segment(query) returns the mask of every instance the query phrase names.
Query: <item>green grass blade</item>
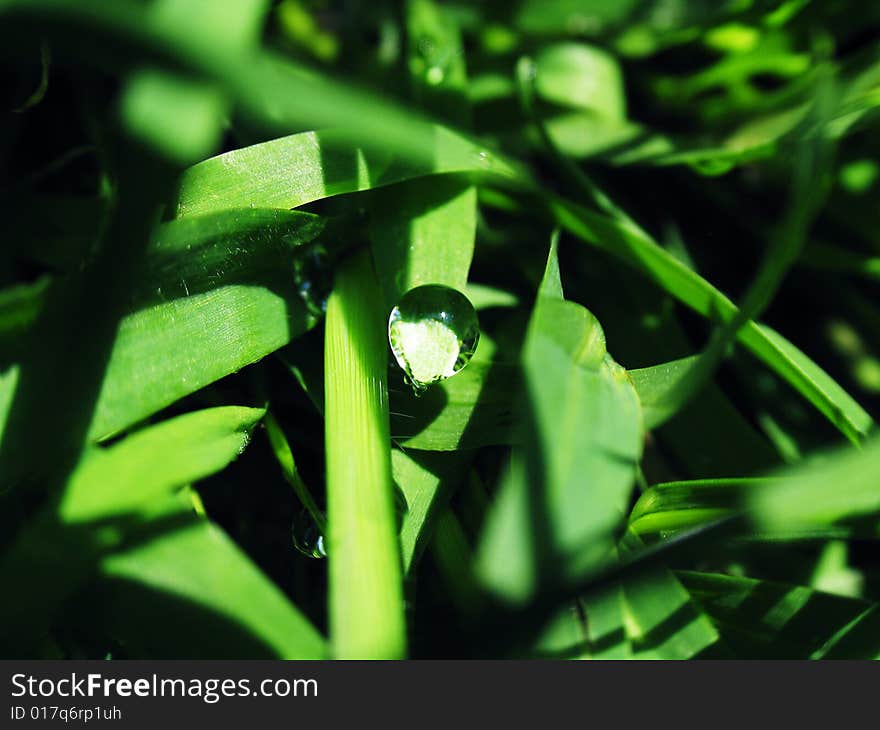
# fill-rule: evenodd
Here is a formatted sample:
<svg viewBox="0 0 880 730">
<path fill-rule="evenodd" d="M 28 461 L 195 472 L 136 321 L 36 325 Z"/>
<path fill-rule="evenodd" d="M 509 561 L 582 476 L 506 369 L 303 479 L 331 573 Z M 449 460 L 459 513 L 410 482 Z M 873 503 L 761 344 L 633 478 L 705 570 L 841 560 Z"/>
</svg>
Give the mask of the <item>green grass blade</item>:
<svg viewBox="0 0 880 730">
<path fill-rule="evenodd" d="M 74 53 L 86 60 L 103 63 L 116 73 L 127 70 L 129 59 L 134 56 L 177 67 L 222 84 L 236 105 L 247 116 L 282 135 L 293 128 L 320 129 L 339 126 L 338 138 L 379 151 L 391 149 L 418 166 L 432 166 L 438 152 L 458 151 L 457 169 L 477 169 L 509 176 L 512 171 L 504 161 L 481 148 L 438 132 L 425 118 L 375 95 L 312 73 L 269 51 L 230 53 L 228 48 L 194 32 L 186 25 L 150 12 L 143 4 L 124 0 L 111 5 L 93 0 L 37 0 L 33 2 L 6 0 L 0 4 L 4 32 L 21 37 L 31 33 L 56 39 L 63 46 L 73 35 L 78 41 L 72 45 Z"/>
<path fill-rule="evenodd" d="M 392 432 L 393 439 L 406 448 L 436 451 L 450 451 L 511 443 L 515 437 L 513 396 L 521 381 L 519 370 L 515 365 L 502 362 L 472 362 L 455 376 L 432 387 L 423 395 L 417 398 L 403 386 L 391 392 Z"/>
<path fill-rule="evenodd" d="M 873 536 L 880 534 L 880 490 L 876 487 L 880 481 L 880 439 L 872 438 L 861 451 L 837 449 L 822 460 L 806 463 L 780 473 L 781 479 L 765 489 L 751 490 L 747 497 L 746 505 L 759 529 L 782 534 L 796 534 L 800 531 L 826 527 L 865 532 Z"/>
<path fill-rule="evenodd" d="M 718 574 L 684 571 L 677 574 L 689 592 L 706 610 L 723 635 L 726 642 L 739 656 L 752 658 L 785 659 L 823 658 L 828 655 L 831 645 L 839 642 L 837 658 L 865 658 L 865 646 L 860 646 L 855 652 L 843 651 L 842 634 L 853 630 L 855 623 L 865 620 L 875 608 L 867 601 L 828 594 L 805 587 Z"/>
<path fill-rule="evenodd" d="M 562 300 L 554 244 L 534 310 L 523 355 L 527 398 L 525 448 L 516 455 L 487 519 L 478 554 L 478 570 L 485 586 L 510 602 L 527 602 L 543 585 L 569 582 L 607 559 L 613 545 L 612 532 L 619 525 L 635 475 L 633 470 L 641 454 L 642 424 L 637 397 L 623 370 L 606 355 L 602 330 L 595 318 L 581 306 Z"/>
<path fill-rule="evenodd" d="M 407 507 L 403 516 L 399 533 L 404 572 L 411 573 L 432 535 L 433 522 L 463 475 L 466 455 L 459 454 L 435 454 L 394 449 L 391 453 L 392 473 L 393 479 L 403 493 Z"/>
<path fill-rule="evenodd" d="M 232 211 L 188 221 L 174 221 L 162 227 L 147 259 L 149 266 L 138 286 L 142 302 L 150 295 L 152 304 L 126 316 L 120 324 L 90 430 L 91 438 L 103 438 L 280 348 L 314 324 L 296 290 L 291 272 L 295 246 L 314 238 L 320 227 L 314 218 L 286 211 Z"/>
<path fill-rule="evenodd" d="M 878 534 L 877 517 L 880 513 L 880 494 L 876 488 L 880 473 L 880 441 L 874 438 L 858 451 L 841 449 L 775 473 L 769 478 L 700 480 L 656 485 L 645 492 L 632 510 L 630 526 L 640 535 L 676 530 L 712 521 L 720 517 L 740 514 L 748 516 L 758 536 L 776 539 L 857 535 L 874 537 Z"/>
<path fill-rule="evenodd" d="M 179 399 L 271 353 L 314 325 L 295 287 L 291 272 L 296 247 L 317 238 L 326 224 L 317 216 L 285 211 L 247 209 L 161 224 L 151 243 L 129 293 L 133 311 L 121 320 L 89 430 L 90 440 L 107 437 L 139 421 Z M 40 310 L 43 289 L 32 290 L 36 299 L 17 309 L 16 321 L 29 319 Z M 13 396 L 13 378 L 0 380 L 0 404 Z"/>
<path fill-rule="evenodd" d="M 447 173 L 481 173 L 490 169 L 492 160 L 482 147 L 439 125 L 431 125 L 427 138 L 424 159 L 414 163 L 384 151 L 377 152 L 351 144 L 347 135 L 337 130 L 301 133 L 225 153 L 189 168 L 182 176 L 177 206 L 177 217 L 199 215 L 213 211 L 237 207 L 293 208 L 331 196 L 377 188 L 428 175 Z"/>
<path fill-rule="evenodd" d="M 373 199 L 370 237 L 374 259 L 389 312 L 407 290 L 425 284 L 443 284 L 461 291 L 465 289 L 474 249 L 477 213 L 475 188 L 458 179 L 442 177 L 411 181 L 381 192 Z"/>
<path fill-rule="evenodd" d="M 268 439 L 274 454 L 281 468 L 285 479 L 292 487 L 298 499 L 309 514 L 322 534 L 326 534 L 326 520 L 324 514 L 318 507 L 311 493 L 302 478 L 296 466 L 291 448 L 283 431 L 272 413 L 267 413 L 264 422 Z"/>
<path fill-rule="evenodd" d="M 662 659 L 681 660 L 693 658 L 715 646 L 719 640 L 719 634 L 699 606 L 694 603 L 688 593 L 671 571 L 662 567 L 622 582 L 622 602 L 625 629 L 635 659 Z M 622 539 L 621 555 L 636 552 L 643 547 L 638 537 L 630 531 Z"/>
<path fill-rule="evenodd" d="M 77 522 L 117 516 L 137 511 L 139 507 L 179 486 L 195 481 L 223 468 L 243 451 L 250 439 L 250 431 L 264 415 L 262 408 L 220 407 L 186 414 L 136 432 L 110 448 L 93 448 L 86 450 L 80 463 L 74 470 L 64 491 L 59 509 L 61 519 L 68 522 Z"/>
<path fill-rule="evenodd" d="M 100 563 L 102 582 L 110 582 L 110 596 L 105 599 L 110 611 L 109 629 L 139 647 L 142 655 L 164 658 L 215 658 L 240 656 L 243 650 L 248 654 L 287 659 L 321 659 L 327 656 L 326 642 L 309 622 L 223 531 L 206 521 L 190 517 L 187 523 L 132 548 L 108 556 Z M 216 633 L 226 637 L 229 645 L 216 641 Z"/>
<path fill-rule="evenodd" d="M 748 490 L 760 489 L 772 481 L 765 478 L 739 478 L 735 479 L 707 479 L 665 483 L 652 486 L 642 494 L 631 512 L 629 520 L 630 527 L 637 535 L 646 536 L 697 526 L 725 517 L 741 513 L 744 496 Z"/>
<path fill-rule="evenodd" d="M 334 655 L 339 658 L 401 658 L 407 650 L 403 609 L 401 563 L 392 492 L 387 384 L 387 346 L 383 312 L 378 306 L 381 301 L 369 257 L 363 251 L 340 269 L 327 307 L 325 345 L 325 413 L 327 478 L 330 629 Z"/>
<path fill-rule="evenodd" d="M 650 430 L 661 425 L 672 415 L 678 411 L 682 404 L 678 403 L 670 403 L 669 395 L 679 390 L 681 384 L 690 374 L 699 356 L 691 356 L 649 367 L 628 371 L 641 403 L 645 419 L 646 428 Z"/>
<path fill-rule="evenodd" d="M 579 238 L 603 249 L 636 267 L 671 295 L 697 312 L 711 319 L 729 323 L 737 315 L 737 308 L 731 301 L 707 281 L 688 268 L 639 229 L 593 212 L 561 199 L 555 199 L 549 204 L 556 221 Z M 789 383 L 818 409 L 851 441 L 857 444 L 871 428 L 873 421 L 867 412 L 815 363 L 780 335 L 764 325 L 749 321 L 739 331 L 737 339 L 757 357 Z"/>
</svg>

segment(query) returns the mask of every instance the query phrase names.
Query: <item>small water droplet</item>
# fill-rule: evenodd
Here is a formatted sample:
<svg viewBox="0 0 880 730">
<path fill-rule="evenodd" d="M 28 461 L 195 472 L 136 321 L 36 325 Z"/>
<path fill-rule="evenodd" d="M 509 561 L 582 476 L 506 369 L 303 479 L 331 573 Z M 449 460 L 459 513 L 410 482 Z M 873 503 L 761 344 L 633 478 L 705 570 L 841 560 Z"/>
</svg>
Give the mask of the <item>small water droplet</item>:
<svg viewBox="0 0 880 730">
<path fill-rule="evenodd" d="M 431 385 L 453 376 L 466 366 L 475 352 L 479 338 L 479 325 L 473 305 L 461 292 L 443 285 L 429 284 L 409 290 L 391 311 L 388 329 L 390 345 L 396 360 L 417 396 L 422 393 Z"/>
<path fill-rule="evenodd" d="M 325 248 L 319 244 L 314 244 L 296 253 L 293 263 L 293 274 L 299 296 L 305 305 L 310 316 L 316 319 L 322 317 L 326 311 L 328 297 L 332 288 L 332 275 L 329 262 L 329 257 Z"/>
<path fill-rule="evenodd" d="M 302 554 L 312 558 L 319 559 L 327 557 L 324 537 L 308 510 L 302 509 L 294 519 L 292 527 L 292 541 L 295 548 Z"/>
<path fill-rule="evenodd" d="M 493 162 L 492 156 L 485 149 L 472 153 L 476 165 L 485 169 L 491 169 Z"/>
</svg>

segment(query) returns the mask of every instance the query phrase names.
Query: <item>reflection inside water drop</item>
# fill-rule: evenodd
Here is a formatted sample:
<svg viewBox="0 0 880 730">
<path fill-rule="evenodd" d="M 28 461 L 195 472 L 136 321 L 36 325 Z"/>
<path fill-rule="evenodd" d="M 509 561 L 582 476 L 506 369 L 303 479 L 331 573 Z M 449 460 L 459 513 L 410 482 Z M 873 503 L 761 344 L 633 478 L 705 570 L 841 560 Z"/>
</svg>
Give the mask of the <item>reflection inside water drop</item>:
<svg viewBox="0 0 880 730">
<path fill-rule="evenodd" d="M 429 284 L 409 290 L 391 311 L 388 331 L 391 348 L 397 362 L 417 396 L 429 386 L 453 376 L 467 365 L 476 350 L 479 338 L 479 325 L 474 307 L 461 292 L 443 285 Z"/>
</svg>

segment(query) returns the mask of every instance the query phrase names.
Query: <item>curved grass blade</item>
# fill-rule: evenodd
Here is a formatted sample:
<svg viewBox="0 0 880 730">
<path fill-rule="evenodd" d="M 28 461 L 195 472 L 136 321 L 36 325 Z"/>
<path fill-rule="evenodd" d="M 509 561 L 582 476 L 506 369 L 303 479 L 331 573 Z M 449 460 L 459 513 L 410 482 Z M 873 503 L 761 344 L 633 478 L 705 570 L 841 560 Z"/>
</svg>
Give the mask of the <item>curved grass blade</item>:
<svg viewBox="0 0 880 730">
<path fill-rule="evenodd" d="M 313 626 L 223 531 L 209 522 L 190 516 L 178 527 L 140 544 L 107 556 L 100 563 L 100 581 L 110 592 L 103 600 L 110 609 L 109 629 L 122 639 L 127 640 L 143 655 L 159 658 L 192 657 L 209 658 L 251 656 L 259 655 L 284 659 L 323 659 L 327 657 L 326 642 Z M 230 646 L 216 642 L 216 632 L 229 636 Z"/>
<path fill-rule="evenodd" d="M 643 492 L 630 514 L 629 526 L 639 536 L 653 535 L 698 526 L 726 517 L 741 514 L 743 500 L 748 490 L 759 489 L 772 481 L 766 478 L 743 478 L 739 479 L 714 479 L 673 482 L 655 485 Z"/>
<path fill-rule="evenodd" d="M 196 411 L 138 431 L 111 447 L 87 449 L 65 487 L 59 508 L 59 517 L 66 522 L 79 522 L 113 517 L 137 511 L 139 507 L 179 486 L 190 483 L 222 469 L 242 452 L 249 442 L 251 430 L 264 415 L 265 410 L 230 406 Z"/>
<path fill-rule="evenodd" d="M 857 536 L 876 537 L 880 532 L 880 492 L 875 488 L 880 476 L 880 442 L 875 437 L 860 451 L 838 450 L 765 478 L 701 480 L 656 485 L 645 492 L 634 507 L 630 519 L 630 525 L 636 533 L 644 535 L 677 530 L 709 522 L 725 516 L 746 515 L 753 525 L 748 532 L 759 539 L 791 539 Z"/>
<path fill-rule="evenodd" d="M 177 217 L 186 217 L 234 207 L 294 208 L 323 198 L 381 187 L 429 175 L 449 173 L 491 173 L 494 168 L 503 165 L 482 147 L 439 125 L 431 125 L 426 132 L 421 160 L 414 162 L 390 151 L 376 151 L 351 144 L 349 135 L 337 129 L 301 133 L 228 152 L 200 163 L 186 170 L 182 176 L 178 195 Z"/>
<path fill-rule="evenodd" d="M 559 198 L 553 198 L 548 204 L 554 219 L 577 237 L 610 253 L 640 270 L 671 295 L 695 311 L 714 321 L 729 322 L 735 318 L 738 311 L 736 305 L 707 281 L 687 267 L 638 228 L 623 221 L 615 220 Z M 766 326 L 749 320 L 738 332 L 737 339 L 756 356 L 791 385 L 808 400 L 853 443 L 859 443 L 873 425 L 870 415 L 822 369 L 783 337 Z"/>
</svg>

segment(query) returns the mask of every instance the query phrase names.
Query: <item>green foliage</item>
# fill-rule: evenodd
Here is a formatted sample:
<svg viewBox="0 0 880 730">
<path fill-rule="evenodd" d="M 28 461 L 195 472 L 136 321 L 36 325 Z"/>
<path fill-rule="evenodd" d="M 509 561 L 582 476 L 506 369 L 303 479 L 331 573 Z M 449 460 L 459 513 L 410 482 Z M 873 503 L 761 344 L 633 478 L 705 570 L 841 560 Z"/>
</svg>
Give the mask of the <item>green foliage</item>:
<svg viewBox="0 0 880 730">
<path fill-rule="evenodd" d="M 0 0 L 0 39 L 9 80 L 0 132 L 0 450 L 0 580 L 9 599 L 0 606 L 0 653 L 28 657 L 258 657 L 879 658 L 880 450 L 874 428 L 880 390 L 877 284 L 880 91 L 879 10 L 869 3 L 548 0 L 507 3 L 146 0 Z M 467 367 L 416 395 L 387 351 L 389 313 L 408 291 L 431 283 L 465 293 L 479 313 L 480 343 Z M 327 550 L 299 553 L 303 528 Z"/>
</svg>

